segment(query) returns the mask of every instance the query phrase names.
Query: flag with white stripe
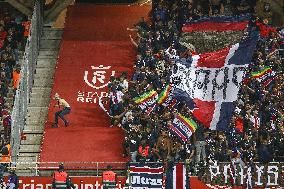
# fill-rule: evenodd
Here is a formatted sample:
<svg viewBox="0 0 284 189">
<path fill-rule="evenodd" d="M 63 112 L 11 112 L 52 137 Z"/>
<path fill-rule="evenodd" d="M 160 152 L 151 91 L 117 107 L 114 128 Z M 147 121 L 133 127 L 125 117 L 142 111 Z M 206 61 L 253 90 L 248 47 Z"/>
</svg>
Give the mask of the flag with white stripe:
<svg viewBox="0 0 284 189">
<path fill-rule="evenodd" d="M 189 177 L 188 178 L 187 173 L 186 166 L 182 163 L 178 163 L 172 167 L 168 169 L 166 177 L 166 189 L 188 189 L 190 188 Z"/>
<path fill-rule="evenodd" d="M 258 32 L 252 30 L 247 36 L 243 38 L 241 42 L 226 48 L 214 52 L 210 52 L 197 55 L 194 55 L 190 61 L 183 59 L 178 60 L 173 67 L 172 70 L 171 80 L 175 87 L 183 91 L 185 91 L 194 103 L 196 107 L 193 111 L 193 115 L 204 125 L 213 130 L 226 130 L 235 109 L 235 102 L 238 98 L 238 93 L 247 67 L 251 61 L 258 37 Z"/>
<path fill-rule="evenodd" d="M 153 189 L 162 189 L 163 187 L 163 174 L 164 170 L 163 165 L 162 163 L 130 163 L 129 168 L 130 185 L 132 189 Z"/>
</svg>

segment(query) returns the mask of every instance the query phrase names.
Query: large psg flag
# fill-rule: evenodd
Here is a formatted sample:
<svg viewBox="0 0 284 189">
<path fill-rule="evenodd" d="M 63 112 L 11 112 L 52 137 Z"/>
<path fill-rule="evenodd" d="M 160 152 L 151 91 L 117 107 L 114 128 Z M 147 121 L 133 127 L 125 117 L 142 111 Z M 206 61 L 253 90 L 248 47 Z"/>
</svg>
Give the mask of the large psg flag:
<svg viewBox="0 0 284 189">
<path fill-rule="evenodd" d="M 213 130 L 226 130 L 235 108 L 235 103 L 238 98 L 238 93 L 247 67 L 250 63 L 256 44 L 258 37 L 258 33 L 255 31 L 250 31 L 240 42 L 229 47 L 213 52 L 211 52 L 195 55 L 190 59 L 181 59 L 177 61 L 173 67 L 171 78 L 173 85 L 178 89 L 186 92 L 189 98 L 194 102 L 196 107 L 193 111 L 193 115 L 204 125 Z"/>
</svg>

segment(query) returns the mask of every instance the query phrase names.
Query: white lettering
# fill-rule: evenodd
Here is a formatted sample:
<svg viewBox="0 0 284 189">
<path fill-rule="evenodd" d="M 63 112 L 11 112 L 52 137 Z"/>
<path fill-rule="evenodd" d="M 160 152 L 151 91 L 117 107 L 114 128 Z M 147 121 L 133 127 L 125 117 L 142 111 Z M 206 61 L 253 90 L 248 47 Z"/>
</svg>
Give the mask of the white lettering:
<svg viewBox="0 0 284 189">
<path fill-rule="evenodd" d="M 34 180 L 31 180 L 31 187 L 29 188 L 34 189 Z"/>
<path fill-rule="evenodd" d="M 77 95 L 77 102 L 84 103 L 92 104 L 96 104 L 98 102 L 98 98 L 105 97 L 109 96 L 107 92 L 85 92 L 79 91 Z"/>
<path fill-rule="evenodd" d="M 214 164 L 209 166 L 210 171 L 211 181 L 214 179 L 212 178 L 214 178 L 220 174 L 220 168 L 218 164 L 217 166 L 217 162 L 214 162 Z"/>
<path fill-rule="evenodd" d="M 233 178 L 233 179 L 235 183 L 236 177 L 233 173 L 231 165 L 225 165 L 224 168 L 224 172 L 223 172 L 225 179 L 225 183 L 228 183 L 228 180 L 229 176 Z M 229 170 L 229 175 L 228 173 Z"/>
<path fill-rule="evenodd" d="M 244 66 L 240 67 L 235 65 L 227 65 L 226 67 L 218 68 L 193 68 L 195 67 L 186 68 L 183 64 L 178 63 L 174 66 L 171 78 L 172 82 L 178 88 L 187 92 L 192 98 L 196 98 L 207 101 L 214 101 L 231 102 L 237 100 L 237 96 L 239 89 L 239 85 L 242 81 L 244 74 Z"/>
<path fill-rule="evenodd" d="M 37 184 L 36 187 L 36 189 L 44 189 L 44 186 L 41 184 Z"/>
<path fill-rule="evenodd" d="M 276 185 L 277 187 L 278 183 L 278 166 L 268 166 L 267 175 L 268 173 L 268 178 L 267 185 Z M 274 178 L 273 182 L 272 180 L 271 182 L 272 178 Z M 273 174 L 273 176 L 270 175 Z"/>
<path fill-rule="evenodd" d="M 257 182 L 254 183 L 257 185 L 263 185 L 263 182 L 261 180 L 262 173 L 264 173 L 263 169 L 264 171 L 264 166 L 260 166 L 260 168 L 257 164 L 256 167 L 257 171 L 256 169 L 257 175 Z"/>
<path fill-rule="evenodd" d="M 31 185 L 29 184 L 23 184 L 23 189 L 25 189 L 29 187 Z"/>
<path fill-rule="evenodd" d="M 95 184 L 96 189 L 99 189 L 100 184 L 99 184 L 97 180 Z"/>
<path fill-rule="evenodd" d="M 93 185 L 91 184 L 85 184 L 85 189 L 93 189 Z"/>
</svg>

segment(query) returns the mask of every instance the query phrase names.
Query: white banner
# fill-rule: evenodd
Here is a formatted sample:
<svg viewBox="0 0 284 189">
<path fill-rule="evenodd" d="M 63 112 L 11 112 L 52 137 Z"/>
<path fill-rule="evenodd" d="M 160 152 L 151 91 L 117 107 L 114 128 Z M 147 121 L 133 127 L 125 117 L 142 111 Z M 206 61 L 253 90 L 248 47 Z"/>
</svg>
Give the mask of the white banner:
<svg viewBox="0 0 284 189">
<path fill-rule="evenodd" d="M 238 100 L 237 99 L 240 85 L 243 79 L 245 73 L 245 69 L 246 65 L 239 66 L 235 65 L 227 65 L 221 68 L 206 68 L 202 67 L 198 68 L 190 67 L 189 68 L 184 65 L 178 62 L 174 67 L 172 72 L 171 79 L 174 84 L 176 88 L 179 88 L 185 91 L 189 94 L 191 98 L 199 99 L 205 101 L 231 102 Z"/>
</svg>

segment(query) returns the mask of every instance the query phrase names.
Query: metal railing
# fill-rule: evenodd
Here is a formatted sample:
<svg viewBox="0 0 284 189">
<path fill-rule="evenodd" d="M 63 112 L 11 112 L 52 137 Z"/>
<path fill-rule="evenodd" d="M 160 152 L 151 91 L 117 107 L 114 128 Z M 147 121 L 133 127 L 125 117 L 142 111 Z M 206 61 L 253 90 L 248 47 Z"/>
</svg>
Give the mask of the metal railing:
<svg viewBox="0 0 284 189">
<path fill-rule="evenodd" d="M 247 165 L 243 168 L 243 172 L 241 172 L 239 163 L 237 167 L 236 173 L 232 172 L 226 171 L 228 176 L 233 176 L 229 174 L 236 174 L 235 186 L 241 185 L 245 179 L 247 172 L 248 167 L 251 167 L 251 174 L 255 182 L 255 179 L 261 176 L 262 177 L 262 181 L 266 182 L 265 178 L 272 180 L 277 180 L 278 185 L 284 186 L 284 177 L 282 177 L 282 167 L 284 166 L 284 162 L 271 162 L 267 164 L 263 164 L 258 162 L 254 162 L 253 164 Z M 113 170 L 120 176 L 126 176 L 129 164 L 130 163 L 124 162 L 64 162 L 65 171 L 66 170 L 70 176 L 101 176 L 103 171 L 106 170 L 107 166 L 111 165 Z M 230 180 L 224 177 L 225 173 L 225 169 L 229 168 L 233 169 L 231 162 L 219 162 L 215 165 L 211 164 L 204 166 L 199 166 L 197 175 L 200 180 L 205 183 L 210 184 L 223 186 L 227 185 Z M 16 166 L 18 170 L 29 170 L 34 173 L 33 176 L 50 176 L 52 172 L 58 169 L 59 162 L 16 162 L 14 165 L 12 162 L 12 166 Z M 184 163 L 188 168 L 189 173 L 193 167 L 193 165 L 189 163 Z M 157 162 L 146 162 L 146 164 L 157 164 Z M 215 171 L 213 171 L 215 175 L 210 171 L 212 167 Z M 218 166 L 218 171 L 217 171 L 216 166 Z M 166 173 L 166 168 L 163 172 Z M 258 169 L 254 168 L 258 166 Z"/>
<path fill-rule="evenodd" d="M 27 112 L 27 108 L 29 101 L 31 89 L 33 84 L 34 74 L 36 63 L 40 45 L 40 41 L 42 32 L 43 24 L 43 0 L 36 0 L 34 6 L 33 14 L 31 20 L 30 34 L 27 40 L 23 60 L 21 67 L 21 74 L 20 83 L 15 96 L 14 100 L 14 104 L 12 113 L 11 134 L 11 147 L 12 151 L 11 152 L 13 156 L 12 160 L 15 161 L 20 147 L 21 134 L 23 130 L 25 124 Z"/>
<path fill-rule="evenodd" d="M 71 175 L 79 175 L 84 176 L 88 175 L 95 176 L 100 176 L 103 170 L 106 170 L 109 165 L 111 166 L 113 170 L 117 172 L 120 175 L 125 175 L 123 174 L 127 168 L 128 164 L 127 162 L 64 162 L 63 161 L 65 170 Z M 19 175 L 23 172 L 28 173 L 35 176 L 49 175 L 49 173 L 59 169 L 58 168 L 60 162 L 41 162 L 37 161 L 31 162 L 22 162 L 16 161 L 18 162 L 13 162 L 7 167 L 11 166 L 12 167 L 16 167 L 17 171 L 19 171 Z"/>
</svg>

